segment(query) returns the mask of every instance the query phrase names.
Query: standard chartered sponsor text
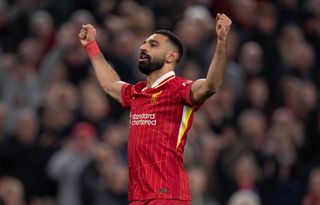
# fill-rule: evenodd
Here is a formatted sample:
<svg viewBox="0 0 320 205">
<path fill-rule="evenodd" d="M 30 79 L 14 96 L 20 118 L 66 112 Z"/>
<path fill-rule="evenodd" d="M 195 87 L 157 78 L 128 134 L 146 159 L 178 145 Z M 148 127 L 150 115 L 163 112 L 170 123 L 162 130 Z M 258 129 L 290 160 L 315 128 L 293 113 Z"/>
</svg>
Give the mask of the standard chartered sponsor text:
<svg viewBox="0 0 320 205">
<path fill-rule="evenodd" d="M 130 122 L 131 126 L 144 125 L 150 125 L 155 126 L 156 124 L 156 114 L 154 113 L 148 113 L 132 114 L 130 112 Z"/>
</svg>

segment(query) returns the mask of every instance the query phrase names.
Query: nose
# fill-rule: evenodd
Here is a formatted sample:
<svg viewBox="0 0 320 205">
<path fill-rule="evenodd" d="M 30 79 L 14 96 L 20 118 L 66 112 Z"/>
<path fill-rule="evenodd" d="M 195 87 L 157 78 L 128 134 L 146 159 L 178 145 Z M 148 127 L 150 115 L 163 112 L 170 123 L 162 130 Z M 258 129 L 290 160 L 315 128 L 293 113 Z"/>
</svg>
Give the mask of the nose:
<svg viewBox="0 0 320 205">
<path fill-rule="evenodd" d="M 146 51 L 146 43 L 144 43 L 139 47 L 140 49 L 140 51 Z"/>
</svg>

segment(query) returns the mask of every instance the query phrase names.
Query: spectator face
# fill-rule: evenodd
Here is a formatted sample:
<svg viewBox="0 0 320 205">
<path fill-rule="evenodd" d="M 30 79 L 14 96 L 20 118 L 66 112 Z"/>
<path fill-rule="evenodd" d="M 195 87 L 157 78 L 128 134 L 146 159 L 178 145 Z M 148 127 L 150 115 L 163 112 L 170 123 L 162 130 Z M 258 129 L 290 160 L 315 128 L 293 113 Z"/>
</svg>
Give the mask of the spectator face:
<svg viewBox="0 0 320 205">
<path fill-rule="evenodd" d="M 94 144 L 96 137 L 96 131 L 94 127 L 88 123 L 82 122 L 77 124 L 73 127 L 72 134 L 72 139 L 71 137 L 73 148 L 76 150 L 74 151 L 83 152 L 88 152 L 90 149 Z"/>
<path fill-rule="evenodd" d="M 107 143 L 112 147 L 116 149 L 118 149 L 123 146 L 125 145 L 127 137 L 127 128 L 122 126 L 123 125 L 112 124 L 105 129 L 103 133 L 103 140 Z"/>
<path fill-rule="evenodd" d="M 290 25 L 287 25 L 282 28 L 279 40 L 279 49 L 281 57 L 282 63 L 286 66 L 293 66 L 295 61 L 295 53 L 291 51 L 295 51 L 297 45 L 302 42 L 304 41 L 303 32 L 298 26 L 288 24 Z"/>
<path fill-rule="evenodd" d="M 269 91 L 266 83 L 263 79 L 259 78 L 258 78 L 250 81 L 248 85 L 247 90 L 248 99 L 251 105 L 256 108 L 259 109 L 263 109 L 267 102 L 269 98 Z"/>
<path fill-rule="evenodd" d="M 259 10 L 257 19 L 256 24 L 256 26 L 260 32 L 267 36 L 272 36 L 274 33 L 278 22 L 277 21 L 277 12 L 274 6 L 270 3 L 266 1 L 264 2 L 260 2 L 259 5 Z"/>
<path fill-rule="evenodd" d="M 251 191 L 243 190 L 245 191 L 239 191 L 237 192 L 233 195 L 232 196 L 227 204 L 228 205 L 261 205 L 259 197 L 255 192 Z"/>
<path fill-rule="evenodd" d="M 39 41 L 35 39 L 29 38 L 30 39 L 26 39 L 20 43 L 19 48 L 19 52 L 18 50 L 20 60 L 21 60 L 24 65 L 26 64 L 33 65 L 35 66 L 40 60 L 41 50 L 40 43 Z"/>
<path fill-rule="evenodd" d="M 24 194 L 23 187 L 20 181 L 17 179 L 9 177 L 5 177 L 1 179 L 0 180 L 0 197 L 6 205 L 24 205 L 23 194 Z"/>
<path fill-rule="evenodd" d="M 280 108 L 275 111 L 272 117 L 271 133 L 271 137 L 276 141 L 276 147 L 277 155 L 280 160 L 283 164 L 290 164 L 296 159 L 295 149 L 302 146 L 304 139 L 303 132 L 304 128 L 302 124 L 298 121 L 291 110 L 284 108 Z"/>
<path fill-rule="evenodd" d="M 241 27 L 246 28 L 250 28 L 252 27 L 254 22 L 253 19 L 256 19 L 256 13 L 257 5 L 256 1 L 252 0 L 233 0 L 232 2 L 235 19 L 240 25 Z"/>
<path fill-rule="evenodd" d="M 76 26 L 72 23 L 71 22 L 67 22 L 63 24 L 58 31 L 57 36 L 57 41 L 56 45 L 59 47 L 66 48 L 76 47 L 75 46 L 79 45 L 78 39 L 74 37 L 77 36 L 77 30 Z"/>
<path fill-rule="evenodd" d="M 262 139 L 259 138 L 261 137 L 265 134 L 266 128 L 266 120 L 264 115 L 260 112 L 256 110 L 244 110 L 246 111 L 242 112 L 239 118 L 239 122 L 241 134 L 243 136 L 258 142 Z"/>
<path fill-rule="evenodd" d="M 99 165 L 106 165 L 111 167 L 115 165 L 116 165 L 117 160 L 118 160 L 114 151 L 112 147 L 105 143 L 97 143 L 94 148 L 93 150 L 94 152 L 94 156 Z"/>
<path fill-rule="evenodd" d="M 34 31 L 34 35 L 39 38 L 43 40 L 47 40 L 49 36 L 53 33 L 54 27 L 54 21 L 52 17 L 49 12 L 42 10 L 36 12 L 31 16 L 30 21 L 30 28 L 33 33 Z"/>
<path fill-rule="evenodd" d="M 315 62 L 314 63 L 315 55 L 313 48 L 308 43 L 304 42 L 300 42 L 298 43 L 297 43 L 294 50 L 292 51 L 294 55 L 294 67 L 300 74 L 305 75 L 310 75 L 310 71 Z"/>
<path fill-rule="evenodd" d="M 181 21 L 178 23 L 176 31 L 177 35 L 181 38 L 181 40 L 184 44 L 184 48 L 187 50 L 194 50 L 198 48 L 200 44 L 202 36 L 201 29 L 195 20 L 191 19 L 185 19 Z"/>
<path fill-rule="evenodd" d="M 74 117 L 73 112 L 77 105 L 78 101 L 78 90 L 72 84 L 63 82 L 64 83 L 55 83 L 50 86 L 45 94 L 44 99 L 44 111 L 42 115 L 42 121 L 45 128 L 51 130 L 57 130 L 61 129 L 65 126 L 69 125 L 72 121 Z"/>
<path fill-rule="evenodd" d="M 247 154 L 246 154 L 238 158 L 238 159 L 235 164 L 234 170 L 234 177 L 237 184 L 240 188 L 242 187 L 249 188 L 254 186 L 258 173 L 257 167 L 255 159 L 251 155 Z"/>
<path fill-rule="evenodd" d="M 117 193 L 125 193 L 127 192 L 128 174 L 127 167 L 123 166 L 120 166 L 116 168 L 115 173 L 112 178 L 114 179 L 111 182 L 112 189 Z"/>
<path fill-rule="evenodd" d="M 219 151 L 221 147 L 221 143 L 213 133 L 208 133 L 208 134 L 204 136 L 200 136 L 203 138 L 202 141 L 201 150 L 200 152 L 201 160 L 200 160 L 204 166 L 209 167 L 211 166 L 213 162 L 217 161 Z"/>
<path fill-rule="evenodd" d="M 320 196 L 320 170 L 318 169 L 316 169 L 312 171 L 310 175 L 308 184 L 309 192 L 310 192 L 318 196 L 319 198 Z"/>
<path fill-rule="evenodd" d="M 89 11 L 85 10 L 76 10 L 76 11 L 72 13 L 70 21 L 78 28 L 79 28 L 83 25 L 90 24 L 95 24 L 94 19 L 92 15 Z"/>
<path fill-rule="evenodd" d="M 20 142 L 25 144 L 29 144 L 33 143 L 36 137 L 37 137 L 38 125 L 35 117 L 33 113 L 31 112 L 25 111 L 27 112 L 24 112 L 18 116 L 15 132 L 17 138 Z"/>
<path fill-rule="evenodd" d="M 116 0 L 98 0 L 97 2 L 96 13 L 97 13 L 101 16 L 107 15 L 111 13 L 111 12 L 114 8 L 116 4 Z"/>
<path fill-rule="evenodd" d="M 263 65 L 262 59 L 263 61 L 263 55 L 262 57 L 263 52 L 261 46 L 255 42 L 247 42 L 241 47 L 240 52 L 239 62 L 245 70 L 247 74 L 252 75 L 259 74 L 262 68 L 262 63 Z"/>
<path fill-rule="evenodd" d="M 102 175 L 105 179 L 110 188 L 114 193 L 119 195 L 124 194 L 127 192 L 128 176 L 128 174 L 127 167 L 122 165 L 117 165 L 113 167 L 106 166 L 108 167 L 105 169 L 103 169 Z"/>
<path fill-rule="evenodd" d="M 315 108 L 316 104 L 316 92 L 315 85 L 311 83 L 305 82 L 297 78 L 292 77 L 288 76 L 285 76 L 281 79 L 280 84 L 284 99 L 284 103 L 286 107 L 290 108 L 294 113 L 296 115 L 300 117 L 304 118 L 308 117 L 309 112 Z"/>
<path fill-rule="evenodd" d="M 117 32 L 112 41 L 112 43 L 113 55 L 120 59 L 125 59 L 125 60 L 134 54 L 134 50 L 136 47 L 135 43 L 134 45 L 135 39 L 134 34 L 128 30 L 125 30 Z"/>
<path fill-rule="evenodd" d="M 133 31 L 138 38 L 144 38 L 148 36 L 153 29 L 154 25 L 154 19 L 153 12 L 147 8 L 141 6 L 134 1 L 122 1 L 119 6 L 119 11 L 120 15 L 124 17 L 125 21 L 127 22 L 128 28 Z"/>
<path fill-rule="evenodd" d="M 96 90 L 95 91 L 91 89 L 89 89 L 93 91 L 91 92 L 83 92 L 83 97 L 81 98 L 82 102 L 82 111 L 86 119 L 93 122 L 97 122 L 106 118 L 107 115 L 109 110 L 109 102 L 104 95 Z"/>
</svg>

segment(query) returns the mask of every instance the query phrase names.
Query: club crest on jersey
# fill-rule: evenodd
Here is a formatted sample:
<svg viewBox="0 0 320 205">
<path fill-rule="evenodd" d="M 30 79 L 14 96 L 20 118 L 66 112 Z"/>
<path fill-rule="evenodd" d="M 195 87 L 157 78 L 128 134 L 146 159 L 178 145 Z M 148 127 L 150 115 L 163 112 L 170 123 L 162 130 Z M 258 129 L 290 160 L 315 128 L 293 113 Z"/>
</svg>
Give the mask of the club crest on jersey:
<svg viewBox="0 0 320 205">
<path fill-rule="evenodd" d="M 158 97 L 162 92 L 163 91 L 158 91 L 160 92 L 154 93 L 151 95 L 151 104 L 156 104 L 157 103 L 157 99 Z"/>
</svg>

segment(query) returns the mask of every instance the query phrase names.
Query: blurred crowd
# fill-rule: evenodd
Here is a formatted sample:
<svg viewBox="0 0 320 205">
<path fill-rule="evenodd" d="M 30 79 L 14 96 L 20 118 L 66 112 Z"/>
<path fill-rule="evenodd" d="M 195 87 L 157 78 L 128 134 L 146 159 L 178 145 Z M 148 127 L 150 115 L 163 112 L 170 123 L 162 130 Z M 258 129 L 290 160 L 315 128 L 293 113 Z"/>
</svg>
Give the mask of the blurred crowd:
<svg viewBox="0 0 320 205">
<path fill-rule="evenodd" d="M 215 48 L 215 15 L 222 12 L 231 17 L 233 24 L 228 43 L 228 61 L 223 85 L 217 93 L 205 103 L 195 116 L 193 127 L 189 134 L 184 156 L 184 163 L 189 175 L 193 205 L 320 205 L 320 109 L 319 103 L 320 73 L 320 2 L 315 0 L 98 0 L 0 0 L 0 205 L 127 205 L 127 156 L 126 149 L 128 130 L 128 112 L 104 93 L 97 83 L 85 51 L 79 42 L 78 35 L 81 25 L 90 23 L 97 27 L 98 41 L 102 51 L 124 81 L 132 83 L 145 79 L 137 70 L 139 46 L 154 29 L 164 28 L 173 31 L 180 37 L 184 45 L 185 56 L 176 69 L 177 74 L 193 80 L 205 76 Z"/>
</svg>

